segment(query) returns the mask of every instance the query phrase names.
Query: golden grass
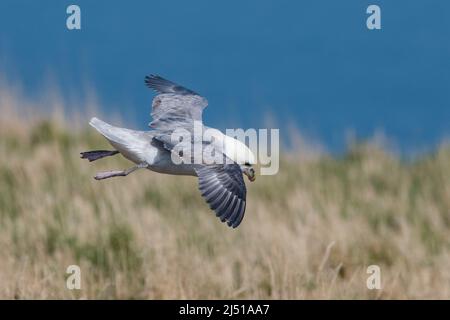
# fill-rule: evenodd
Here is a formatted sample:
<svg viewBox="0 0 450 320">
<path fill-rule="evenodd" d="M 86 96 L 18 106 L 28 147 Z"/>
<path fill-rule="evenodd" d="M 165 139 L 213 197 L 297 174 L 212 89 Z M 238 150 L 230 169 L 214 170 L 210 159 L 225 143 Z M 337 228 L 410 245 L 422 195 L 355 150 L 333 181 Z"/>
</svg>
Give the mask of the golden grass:
<svg viewBox="0 0 450 320">
<path fill-rule="evenodd" d="M 373 144 L 356 144 L 343 157 L 319 156 L 309 159 L 286 154 L 282 159 L 279 174 L 275 176 L 259 176 L 255 183 L 248 183 L 248 203 L 246 215 L 241 226 L 234 231 L 218 221 L 199 195 L 196 178 L 177 177 L 142 171 L 124 178 L 96 181 L 92 177 L 99 170 L 127 168 L 129 163 L 119 156 L 90 164 L 79 158 L 79 151 L 109 147 L 102 137 L 88 127 L 68 130 L 69 125 L 55 117 L 24 119 L 16 106 L 0 115 L 0 298 L 135 298 L 156 299 L 179 298 L 244 298 L 295 299 L 450 298 L 450 149 L 445 146 L 408 164 Z M 80 265 L 82 274 L 82 290 L 66 289 L 66 267 L 72 264 Z M 368 290 L 366 268 L 373 263 L 381 267 L 382 290 Z M 13 102 L 3 99 L 0 105 L 3 110 Z"/>
</svg>

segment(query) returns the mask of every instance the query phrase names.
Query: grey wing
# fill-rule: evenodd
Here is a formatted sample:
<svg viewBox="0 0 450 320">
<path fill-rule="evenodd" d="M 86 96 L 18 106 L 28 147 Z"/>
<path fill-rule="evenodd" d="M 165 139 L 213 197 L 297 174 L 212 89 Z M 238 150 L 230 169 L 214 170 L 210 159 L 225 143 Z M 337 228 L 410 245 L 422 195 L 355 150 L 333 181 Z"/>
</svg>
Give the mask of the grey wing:
<svg viewBox="0 0 450 320">
<path fill-rule="evenodd" d="M 207 100 L 191 90 L 183 87 L 161 77 L 152 75 L 145 78 L 145 82 L 149 88 L 153 89 L 160 93 L 153 99 L 151 116 L 153 120 L 149 125 L 151 128 L 163 130 L 173 130 L 182 127 L 191 127 L 194 121 L 202 122 L 202 114 L 203 110 L 208 104 Z"/>
<path fill-rule="evenodd" d="M 222 222 L 227 222 L 228 226 L 235 228 L 240 224 L 245 214 L 246 202 L 246 188 L 241 170 L 238 164 L 231 164 L 202 166 L 196 169 L 199 181 L 199 188 L 203 197 L 209 205 L 211 209 L 215 211 L 216 216 L 220 218 Z"/>
</svg>

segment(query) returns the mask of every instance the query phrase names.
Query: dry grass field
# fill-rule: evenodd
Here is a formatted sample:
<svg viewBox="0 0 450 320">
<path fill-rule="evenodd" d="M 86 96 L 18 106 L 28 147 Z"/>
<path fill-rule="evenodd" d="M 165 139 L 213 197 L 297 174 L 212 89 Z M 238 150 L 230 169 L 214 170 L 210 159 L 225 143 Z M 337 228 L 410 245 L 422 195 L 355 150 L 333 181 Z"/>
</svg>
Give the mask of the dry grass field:
<svg viewBox="0 0 450 320">
<path fill-rule="evenodd" d="M 343 156 L 321 155 L 307 158 L 288 153 L 282 157 L 279 174 L 275 176 L 259 176 L 255 183 L 248 183 L 248 202 L 246 215 L 241 226 L 234 230 L 219 222 L 200 196 L 195 177 L 180 178 L 144 171 L 122 178 L 96 181 L 92 178 L 96 171 L 125 168 L 130 164 L 121 157 L 100 160 L 91 164 L 79 158 L 79 151 L 108 146 L 102 137 L 86 125 L 78 126 L 57 116 L 36 116 L 31 105 L 27 110 L 18 106 L 22 103 L 1 92 L 0 98 L 0 298 L 9 299 L 80 299 L 166 299 L 170 298 L 243 299 L 345 299 L 450 298 L 450 148 L 444 144 L 434 152 L 407 162 L 371 143 L 354 144 Z M 66 267 L 73 264 L 80 265 L 82 274 L 81 290 L 67 290 L 66 285 Z M 367 290 L 367 266 L 380 265 L 382 290 Z"/>
</svg>

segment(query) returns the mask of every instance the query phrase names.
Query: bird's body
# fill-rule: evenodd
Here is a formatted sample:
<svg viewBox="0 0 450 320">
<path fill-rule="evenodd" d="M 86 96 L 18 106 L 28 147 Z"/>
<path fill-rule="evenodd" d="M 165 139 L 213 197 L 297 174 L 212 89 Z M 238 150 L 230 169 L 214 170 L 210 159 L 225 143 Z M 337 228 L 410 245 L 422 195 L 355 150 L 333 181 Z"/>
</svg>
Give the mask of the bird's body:
<svg viewBox="0 0 450 320">
<path fill-rule="evenodd" d="M 194 169 L 197 166 L 194 164 L 184 164 L 174 165 L 171 158 L 171 152 L 164 148 L 161 142 L 155 139 L 155 132 L 151 131 L 139 131 L 116 127 L 96 118 L 90 120 L 90 125 L 103 135 L 117 151 L 118 151 L 126 158 L 136 164 L 146 163 L 149 170 L 164 174 L 198 176 Z"/>
<path fill-rule="evenodd" d="M 154 130 L 146 131 L 139 131 L 113 126 L 96 118 L 91 119 L 90 124 L 108 140 L 115 150 L 111 151 L 101 150 L 82 152 L 82 157 L 92 161 L 119 153 L 137 165 L 126 170 L 102 172 L 94 177 L 99 180 L 117 176 L 125 176 L 138 169 L 145 168 L 160 173 L 178 175 L 197 176 L 199 180 L 199 188 L 204 198 L 222 222 L 227 222 L 229 226 L 237 227 L 242 220 L 246 206 L 246 189 L 242 174 L 246 174 L 252 182 L 255 177 L 251 164 L 255 163 L 255 158 L 252 152 L 241 142 L 231 137 L 225 135 L 218 130 L 204 126 L 201 120 L 203 110 L 207 105 L 207 100 L 194 92 L 158 76 L 146 77 L 146 85 L 160 93 L 153 100 L 151 113 L 153 120 L 149 125 Z M 208 133 L 208 140 L 204 136 L 204 132 Z M 185 148 L 180 152 L 180 144 Z"/>
</svg>

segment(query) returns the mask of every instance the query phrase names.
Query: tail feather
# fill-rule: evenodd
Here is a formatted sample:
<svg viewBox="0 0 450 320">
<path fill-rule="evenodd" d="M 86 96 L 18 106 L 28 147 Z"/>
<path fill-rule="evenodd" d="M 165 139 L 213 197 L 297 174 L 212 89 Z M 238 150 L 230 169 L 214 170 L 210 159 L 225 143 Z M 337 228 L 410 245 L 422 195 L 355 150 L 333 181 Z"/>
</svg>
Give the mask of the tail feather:
<svg viewBox="0 0 450 320">
<path fill-rule="evenodd" d="M 94 117 L 90 120 L 89 124 L 99 132 L 109 141 L 112 146 L 126 158 L 136 163 L 140 163 L 146 161 L 147 153 L 152 152 L 152 150 L 149 146 L 152 138 L 148 132 L 132 130 L 113 126 L 105 122 Z"/>
<path fill-rule="evenodd" d="M 90 120 L 89 124 L 93 127 L 105 137 L 112 142 L 114 142 L 123 145 L 127 145 L 131 142 L 136 142 L 136 140 L 140 140 L 139 137 L 139 132 L 132 130 L 113 126 L 95 117 Z"/>
<path fill-rule="evenodd" d="M 122 128 L 118 128 L 111 125 L 97 118 L 94 117 L 90 120 L 89 124 L 102 134 L 104 136 L 108 139 L 119 143 L 123 143 L 124 141 L 123 137 L 121 137 L 121 133 L 125 130 Z"/>
</svg>

